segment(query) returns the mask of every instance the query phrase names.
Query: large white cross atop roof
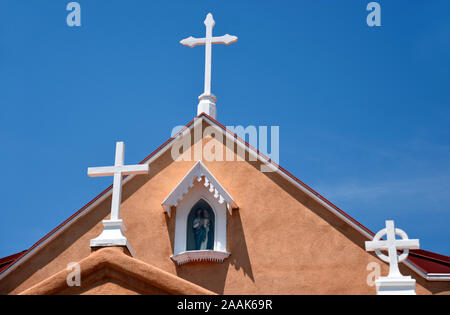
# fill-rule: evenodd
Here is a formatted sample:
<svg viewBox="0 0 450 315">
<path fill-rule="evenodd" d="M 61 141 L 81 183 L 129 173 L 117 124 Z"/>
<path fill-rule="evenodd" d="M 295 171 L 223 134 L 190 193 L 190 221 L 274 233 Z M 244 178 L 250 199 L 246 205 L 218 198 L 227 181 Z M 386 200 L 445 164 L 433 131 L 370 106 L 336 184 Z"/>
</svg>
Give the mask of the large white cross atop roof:
<svg viewBox="0 0 450 315">
<path fill-rule="evenodd" d="M 205 72 L 204 93 L 199 98 L 200 102 L 198 108 L 198 115 L 204 112 L 215 119 L 216 119 L 216 105 L 215 107 L 216 97 L 211 92 L 211 66 L 212 48 L 212 44 L 223 44 L 228 45 L 237 41 L 238 37 L 228 34 L 217 37 L 213 37 L 213 30 L 215 23 L 212 13 L 209 13 L 204 22 L 206 29 L 206 36 L 203 38 L 195 38 L 191 36 L 180 41 L 183 46 L 194 47 L 200 45 L 205 45 Z"/>
</svg>

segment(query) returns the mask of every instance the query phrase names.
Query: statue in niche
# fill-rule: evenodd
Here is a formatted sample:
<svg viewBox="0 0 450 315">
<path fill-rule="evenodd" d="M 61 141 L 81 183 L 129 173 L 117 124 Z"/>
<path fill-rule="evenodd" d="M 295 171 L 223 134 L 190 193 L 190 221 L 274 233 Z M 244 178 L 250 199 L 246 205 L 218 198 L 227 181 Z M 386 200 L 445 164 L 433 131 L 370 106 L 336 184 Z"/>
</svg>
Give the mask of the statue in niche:
<svg viewBox="0 0 450 315">
<path fill-rule="evenodd" d="M 192 228 L 194 232 L 195 240 L 196 250 L 205 250 L 212 249 L 211 247 L 213 239 L 212 228 L 212 220 L 211 222 L 209 211 L 205 209 L 200 208 L 195 211 L 195 217 L 193 221 Z"/>
</svg>

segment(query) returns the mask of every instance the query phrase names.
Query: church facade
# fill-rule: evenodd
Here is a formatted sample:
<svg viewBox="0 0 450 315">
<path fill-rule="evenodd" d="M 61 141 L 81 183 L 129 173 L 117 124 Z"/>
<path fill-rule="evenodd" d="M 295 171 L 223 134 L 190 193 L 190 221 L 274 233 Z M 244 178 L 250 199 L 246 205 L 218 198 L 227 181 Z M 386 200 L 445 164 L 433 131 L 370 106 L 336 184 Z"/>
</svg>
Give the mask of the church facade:
<svg viewBox="0 0 450 315">
<path fill-rule="evenodd" d="M 371 272 L 369 266 L 375 264 L 380 266 L 381 275 L 387 274 L 389 266 L 364 249 L 364 242 L 373 238 L 373 233 L 285 170 L 273 163 L 273 172 L 261 172 L 261 166 L 270 162 L 208 115 L 202 114 L 187 125 L 185 129 L 154 152 L 141 163 L 151 166 L 149 175 L 131 175 L 124 179 L 121 207 L 121 217 L 127 227 L 125 234 L 130 246 L 91 247 L 89 243 L 105 230 L 102 221 L 110 217 L 112 186 L 106 190 L 28 250 L 2 262 L 0 294 L 376 294 L 375 286 L 370 284 Z M 416 294 L 450 294 L 450 261 L 448 257 L 421 250 L 412 250 L 408 258 L 400 267 L 402 274 L 411 276 L 417 281 Z M 195 160 L 195 145 L 204 149 L 214 147 L 216 161 L 208 161 L 210 157 Z M 211 126 L 218 132 L 213 136 L 202 136 L 199 143 L 194 141 L 194 129 L 199 128 L 203 132 Z M 75 269 L 68 266 L 79 265 L 79 285 L 69 285 Z M 200 220 L 208 230 L 201 238 L 196 230 Z M 238 154 L 245 148 L 245 160 L 240 162 Z M 226 137 L 233 137 L 235 141 L 232 146 L 226 144 Z M 220 162 L 217 153 L 223 154 Z"/>
<path fill-rule="evenodd" d="M 210 13 L 205 20 L 206 38 L 188 37 L 180 43 L 190 47 L 205 45 L 205 92 L 199 96 L 198 116 L 136 166 L 124 166 L 124 143 L 117 143 L 115 165 L 111 167 L 88 168 L 88 176 L 114 176 L 114 183 L 26 251 L 0 259 L 0 294 L 46 295 L 51 294 L 178 294 L 194 295 L 330 294 L 377 294 L 379 277 L 388 274 L 397 280 L 409 282 L 409 293 L 426 294 L 450 294 L 450 257 L 418 249 L 419 240 L 410 240 L 402 230 L 395 229 L 392 221 L 387 221 L 386 242 L 381 233 L 375 234 L 272 160 L 244 141 L 242 137 L 220 124 L 216 119 L 216 98 L 211 92 L 211 44 L 232 44 L 238 37 L 230 35 L 212 37 L 214 19 Z M 389 250 L 389 260 L 380 254 L 379 249 Z M 402 240 L 395 240 L 395 234 L 401 235 Z M 392 287 L 392 280 L 384 283 Z M 413 277 L 405 280 L 402 275 Z"/>
</svg>

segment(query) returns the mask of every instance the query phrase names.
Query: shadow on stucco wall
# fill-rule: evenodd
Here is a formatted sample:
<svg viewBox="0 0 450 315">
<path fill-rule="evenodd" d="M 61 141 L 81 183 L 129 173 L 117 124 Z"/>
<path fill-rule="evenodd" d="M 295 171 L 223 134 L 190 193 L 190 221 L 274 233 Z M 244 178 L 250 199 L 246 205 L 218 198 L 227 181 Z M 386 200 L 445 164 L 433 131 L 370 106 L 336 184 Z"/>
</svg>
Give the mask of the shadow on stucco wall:
<svg viewBox="0 0 450 315">
<path fill-rule="evenodd" d="M 233 211 L 233 215 L 227 214 L 228 225 L 227 226 L 227 249 L 231 252 L 231 256 L 222 263 L 206 262 L 201 262 L 189 263 L 180 266 L 176 266 L 176 270 L 177 276 L 201 286 L 218 294 L 223 294 L 229 269 L 232 265 L 237 271 L 242 270 L 244 276 L 249 278 L 253 282 L 255 281 L 251 265 L 240 214 L 239 211 Z M 167 229 L 171 243 L 172 252 L 174 248 L 174 220 L 166 219 Z M 175 216 L 175 210 L 172 215 Z"/>
</svg>

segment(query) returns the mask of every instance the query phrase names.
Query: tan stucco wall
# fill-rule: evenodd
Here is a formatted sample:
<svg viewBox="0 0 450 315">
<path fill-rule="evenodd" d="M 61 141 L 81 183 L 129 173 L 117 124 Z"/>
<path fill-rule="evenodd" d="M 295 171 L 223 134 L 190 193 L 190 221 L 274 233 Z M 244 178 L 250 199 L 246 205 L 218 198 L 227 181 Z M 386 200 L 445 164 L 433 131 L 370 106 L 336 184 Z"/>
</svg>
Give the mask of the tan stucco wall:
<svg viewBox="0 0 450 315">
<path fill-rule="evenodd" d="M 84 295 L 111 295 L 111 292 L 114 292 L 115 295 L 140 295 L 143 293 L 131 288 L 127 287 L 113 279 L 105 279 L 100 282 L 84 290 L 79 294 Z"/>
<path fill-rule="evenodd" d="M 388 274 L 386 265 L 363 249 L 365 239 L 356 231 L 275 173 L 261 173 L 258 169 L 259 165 L 254 162 L 203 162 L 234 198 L 240 209 L 228 217 L 228 249 L 233 254 L 223 263 L 198 263 L 175 266 L 169 257 L 173 252 L 175 212 L 170 219 L 162 210 L 161 203 L 194 164 L 194 162 L 173 162 L 169 151 L 152 163 L 150 176 L 138 176 L 124 186 L 121 215 L 128 228 L 126 234 L 136 253 L 136 258 L 220 294 L 374 294 L 376 289 L 365 284 L 369 272 L 365 267 L 371 262 L 379 262 L 382 266 L 382 274 Z M 76 262 L 90 255 L 89 240 L 99 235 L 102 230 L 101 220 L 107 218 L 110 208 L 109 198 L 91 212 L 76 222 L 72 226 L 7 277 L 0 284 L 0 293 L 19 293 L 65 268 L 69 262 Z M 418 294 L 450 292 L 450 283 L 428 282 L 407 268 L 402 268 L 402 273 L 411 275 L 418 281 L 417 290 Z M 115 283 L 104 284 L 85 293 L 93 293 L 116 288 Z"/>
<path fill-rule="evenodd" d="M 124 294 L 131 291 L 137 294 L 165 295 L 169 294 L 182 295 L 214 295 L 215 293 L 153 266 L 149 264 L 132 257 L 127 249 L 123 247 L 103 247 L 95 250 L 86 258 L 80 261 L 78 265 L 79 274 L 74 273 L 74 270 L 68 270 L 64 269 L 56 273 L 52 276 L 24 291 L 19 294 L 24 295 L 67 295 L 90 294 Z"/>
</svg>

